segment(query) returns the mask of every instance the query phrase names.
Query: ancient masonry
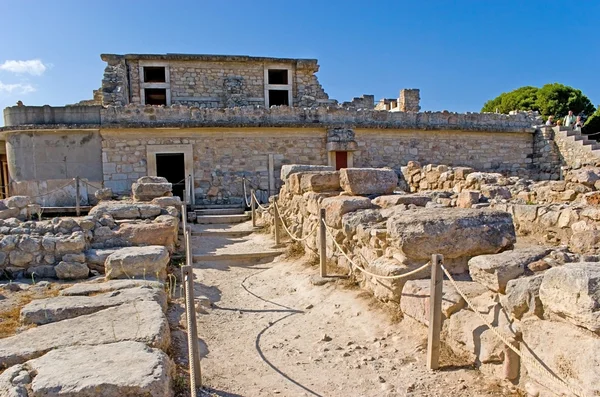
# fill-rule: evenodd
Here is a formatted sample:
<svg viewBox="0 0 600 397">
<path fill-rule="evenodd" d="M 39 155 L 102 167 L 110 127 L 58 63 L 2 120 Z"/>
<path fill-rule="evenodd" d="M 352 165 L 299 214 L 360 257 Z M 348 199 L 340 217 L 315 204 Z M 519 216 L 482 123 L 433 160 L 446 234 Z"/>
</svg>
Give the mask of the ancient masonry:
<svg viewBox="0 0 600 397">
<path fill-rule="evenodd" d="M 0 131 L 0 139 L 5 139 L 7 166 L 3 176 L 11 194 L 39 196 L 67 183 L 78 175 L 96 187 L 105 186 L 120 194 L 130 194 L 130 186 L 141 176 L 164 176 L 173 184 L 175 193 L 197 204 L 242 202 L 242 182 L 244 178 L 264 196 L 274 193 L 283 184 L 278 175 L 282 165 L 298 163 L 342 167 L 391 167 L 397 172 L 409 161 L 471 167 L 480 170 L 545 179 L 559 179 L 562 166 L 570 167 L 597 162 L 599 148 L 583 139 L 565 133 L 534 127 L 541 122 L 535 115 L 522 113 L 513 115 L 437 112 L 420 112 L 420 92 L 416 89 L 401 90 L 398 99 L 383 99 L 376 104 L 373 95 L 363 95 L 341 104 L 329 98 L 315 76 L 319 68 L 316 60 L 231 56 L 167 54 L 163 55 L 121 55 L 103 54 L 102 59 L 107 63 L 101 88 L 94 93 L 94 99 L 62 107 L 15 106 L 4 109 L 5 126 Z M 72 205 L 64 193 L 57 197 L 46 195 L 41 205 Z M 84 199 L 93 200 L 93 187 L 85 185 Z"/>
</svg>

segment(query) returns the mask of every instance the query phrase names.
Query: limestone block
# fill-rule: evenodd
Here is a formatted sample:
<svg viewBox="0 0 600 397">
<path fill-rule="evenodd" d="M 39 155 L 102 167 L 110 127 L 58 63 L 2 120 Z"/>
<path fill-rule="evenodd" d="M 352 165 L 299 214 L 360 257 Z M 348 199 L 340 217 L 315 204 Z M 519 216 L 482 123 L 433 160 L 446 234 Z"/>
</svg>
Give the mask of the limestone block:
<svg viewBox="0 0 600 397">
<path fill-rule="evenodd" d="M 95 313 L 31 328 L 13 336 L 0 339 L 0 368 L 5 368 L 40 356 L 51 350 L 69 346 L 81 345 L 85 347 L 130 340 L 142 342 L 152 347 L 156 347 L 164 350 L 170 345 L 170 339 L 169 326 L 160 305 L 151 301 L 143 301 L 134 303 L 124 304 L 99 311 Z"/>
<path fill-rule="evenodd" d="M 372 200 L 373 204 L 380 206 L 382 208 L 388 208 L 394 206 L 403 204 L 406 205 L 412 204 L 416 206 L 423 207 L 429 202 L 431 201 L 431 197 L 426 195 L 418 194 L 395 194 L 393 195 L 387 195 L 379 196 Z"/>
<path fill-rule="evenodd" d="M 379 279 L 369 275 L 365 275 L 365 284 L 366 288 L 371 290 L 376 298 L 385 302 L 400 302 L 402 292 L 406 279 Z M 395 260 L 382 257 L 374 260 L 369 263 L 366 269 L 370 272 L 382 276 L 392 276 L 404 273 L 409 270 L 408 269 Z"/>
<path fill-rule="evenodd" d="M 100 201 L 105 200 L 105 201 L 110 200 L 111 200 L 113 196 L 113 192 L 111 188 L 105 188 L 97 190 L 94 193 L 95 198 Z"/>
<path fill-rule="evenodd" d="M 595 192 L 590 192 L 583 195 L 583 202 L 588 205 L 591 205 L 596 206 L 600 205 L 600 191 L 593 191 Z"/>
<path fill-rule="evenodd" d="M 300 175 L 300 188 L 301 192 L 323 192 L 340 191 L 339 171 L 321 171 L 321 172 L 299 173 L 296 175 Z"/>
<path fill-rule="evenodd" d="M 57 236 L 55 240 L 55 250 L 57 255 L 63 255 L 69 253 L 80 253 L 84 251 L 86 247 L 86 242 L 85 237 L 83 232 L 75 232 L 68 236 Z"/>
<path fill-rule="evenodd" d="M 0 219 L 5 219 L 14 218 L 18 216 L 20 212 L 21 211 L 17 208 L 8 208 L 6 209 L 0 210 Z"/>
<path fill-rule="evenodd" d="M 514 228 L 511 215 L 505 212 L 489 210 L 434 208 L 419 208 L 414 210 L 398 212 L 387 220 L 388 240 L 389 244 L 399 249 L 408 260 L 429 260 L 432 254 L 443 254 L 446 260 L 459 258 L 465 261 L 472 256 L 496 253 L 511 247 L 516 240 Z"/>
<path fill-rule="evenodd" d="M 579 222 L 572 225 L 573 230 L 574 232 L 569 241 L 568 245 L 570 250 L 575 253 L 584 254 L 589 254 L 600 253 L 600 230 L 590 230 L 592 229 L 584 226 L 589 226 L 582 220 L 584 228 L 580 231 L 576 231 L 575 225 L 581 223 Z"/>
<path fill-rule="evenodd" d="M 280 179 L 285 183 L 287 183 L 288 177 L 294 173 L 310 171 L 335 171 L 334 167 L 321 165 L 313 165 L 291 164 L 286 164 L 281 167 Z"/>
<path fill-rule="evenodd" d="M 30 253 L 16 250 L 10 252 L 9 257 L 10 264 L 17 267 L 28 267 L 34 260 L 34 256 Z"/>
<path fill-rule="evenodd" d="M 338 229 L 342 227 L 342 217 L 344 214 L 362 209 L 366 209 L 373 208 L 373 205 L 369 199 L 365 197 L 349 196 L 339 196 L 322 199 L 322 208 L 325 208 L 326 212 L 326 223 L 331 227 Z"/>
<path fill-rule="evenodd" d="M 105 270 L 104 265 L 106 258 L 111 254 L 115 252 L 121 248 L 108 248 L 106 249 L 90 249 L 85 252 L 85 261 L 90 269 L 98 271 L 104 275 Z"/>
<path fill-rule="evenodd" d="M 480 198 L 480 193 L 477 191 L 468 190 L 464 190 L 459 193 L 457 200 L 456 206 L 460 208 L 471 208 L 471 206 L 478 203 Z"/>
<path fill-rule="evenodd" d="M 55 278 L 57 277 L 56 273 L 55 266 L 51 265 L 39 265 L 33 266 L 28 268 L 26 273 L 28 277 L 35 279 L 44 278 Z"/>
<path fill-rule="evenodd" d="M 515 319 L 520 319 L 525 315 L 534 315 L 541 318 L 543 314 L 543 306 L 539 296 L 539 289 L 545 274 L 539 274 L 534 276 L 514 279 L 507 282 L 506 291 L 506 295 L 501 297 L 501 302 L 506 311 Z"/>
<path fill-rule="evenodd" d="M 66 262 L 74 262 L 85 263 L 85 261 L 86 257 L 84 253 L 75 253 L 77 254 L 71 253 L 73 254 L 67 254 L 63 255 L 62 260 Z"/>
<path fill-rule="evenodd" d="M 32 253 L 36 253 L 40 251 L 42 247 L 40 238 L 30 236 L 26 235 L 22 235 L 19 240 L 18 247 L 21 251 Z"/>
<path fill-rule="evenodd" d="M 78 262 L 69 262 L 61 261 L 55 268 L 56 274 L 59 279 L 65 279 L 69 280 L 82 279 L 88 278 L 89 274 L 89 269 L 86 264 Z"/>
<path fill-rule="evenodd" d="M 27 196 L 13 196 L 4 200 L 4 202 L 8 208 L 15 208 L 22 209 L 27 207 L 31 202 L 30 198 Z"/>
<path fill-rule="evenodd" d="M 163 283 L 155 280 L 131 279 L 124 279 L 106 280 L 98 278 L 90 281 L 77 283 L 70 287 L 64 289 L 60 291 L 60 295 L 69 296 L 86 296 L 132 288 L 141 287 L 146 287 L 164 289 Z"/>
<path fill-rule="evenodd" d="M 587 167 L 571 171 L 567 176 L 568 180 L 577 183 L 584 185 L 588 187 L 594 187 L 595 183 L 600 179 L 600 169 L 596 167 Z"/>
<path fill-rule="evenodd" d="M 94 229 L 95 225 L 95 221 L 94 217 L 90 216 L 87 216 L 82 219 L 79 219 L 77 222 L 80 228 L 85 231 L 92 230 Z"/>
<path fill-rule="evenodd" d="M 35 374 L 35 380 L 30 386 L 35 396 L 58 396 L 55 390 L 68 390 L 70 395 L 114 397 L 130 396 L 167 397 L 173 395 L 170 379 L 176 369 L 168 356 L 162 350 L 150 348 L 141 342 L 125 341 L 116 343 L 94 346 L 76 346 L 57 349 L 39 358 L 26 362 L 27 367 Z M 58 367 L 57 362 L 62 363 Z"/>
<path fill-rule="evenodd" d="M 127 247 L 119 250 L 108 256 L 105 263 L 106 273 L 106 279 L 125 278 L 156 278 L 163 281 L 166 277 L 166 267 L 169 261 L 169 253 L 165 247 L 153 245 L 155 246 L 135 247 Z"/>
<path fill-rule="evenodd" d="M 61 296 L 43 299 L 38 299 L 31 302 L 21 308 L 20 315 L 21 321 L 27 324 L 35 324 L 39 325 L 63 320 L 93 313 L 112 307 L 127 303 L 142 301 L 153 301 L 159 304 L 165 312 L 166 308 L 166 295 L 162 289 L 143 286 L 109 292 L 92 296 Z"/>
<path fill-rule="evenodd" d="M 503 199 L 507 200 L 511 198 L 512 194 L 508 188 L 503 186 L 487 185 L 482 185 L 480 188 L 482 196 L 483 196 L 489 199 Z"/>
<path fill-rule="evenodd" d="M 177 218 L 167 215 L 161 215 L 150 223 L 128 223 L 121 225 L 115 236 L 123 239 L 136 246 L 155 245 L 165 246 L 170 252 L 174 249 L 177 241 L 178 225 L 179 224 Z"/>
<path fill-rule="evenodd" d="M 149 183 L 168 183 L 168 181 L 166 178 L 157 176 L 143 176 L 138 179 L 137 182 L 140 183 L 144 184 Z"/>
<path fill-rule="evenodd" d="M 151 204 L 155 204 L 162 208 L 166 208 L 170 206 L 176 207 L 179 211 L 180 210 L 183 203 L 182 202 L 180 197 L 178 196 L 174 196 L 170 197 L 160 197 L 154 198 L 151 202 Z"/>
<path fill-rule="evenodd" d="M 544 308 L 545 314 L 553 314 L 555 318 L 565 319 L 573 324 L 586 328 L 593 332 L 600 332 L 600 296 L 600 265 L 595 262 L 579 262 L 553 268 L 546 271 L 540 287 L 539 296 Z"/>
<path fill-rule="evenodd" d="M 345 168 L 340 171 L 340 185 L 345 192 L 352 195 L 364 195 L 379 194 L 377 195 L 391 194 L 398 185 L 398 178 L 395 171 L 391 169 L 381 168 Z"/>
<path fill-rule="evenodd" d="M 115 219 L 131 219 L 144 218 L 142 219 L 151 218 L 160 215 L 161 211 L 161 206 L 154 204 L 128 203 L 107 202 L 103 202 L 94 207 L 88 215 L 98 218 L 105 215 L 108 215 Z"/>
<path fill-rule="evenodd" d="M 527 265 L 543 258 L 551 252 L 551 248 L 537 247 L 529 247 L 527 248 L 517 249 L 496 254 L 476 256 L 468 261 L 470 275 L 473 280 L 489 288 L 490 290 L 503 293 L 505 292 L 507 283 L 523 274 Z"/>
<path fill-rule="evenodd" d="M 133 183 L 132 186 L 132 191 L 134 200 L 139 201 L 149 201 L 155 198 L 165 196 L 169 196 L 172 192 L 172 183 Z"/>
<path fill-rule="evenodd" d="M 586 330 L 564 322 L 544 321 L 536 320 L 532 318 L 522 322 L 521 327 L 524 341 L 528 348 L 520 350 L 531 360 L 537 360 L 543 362 L 562 379 L 573 385 L 580 387 L 589 396 L 600 395 L 600 382 L 598 382 L 598 368 L 600 368 L 600 338 Z M 554 392 L 570 396 L 570 391 L 553 382 L 552 387 Z M 540 376 L 536 380 L 543 384 L 547 384 L 547 377 L 538 375 L 539 371 L 530 371 L 531 376 Z M 533 351 L 536 356 L 531 356 Z"/>
<path fill-rule="evenodd" d="M 403 288 L 400 303 L 400 308 L 403 314 L 407 315 L 425 325 L 429 325 L 430 309 L 430 279 L 424 279 L 420 280 L 411 280 L 407 281 Z M 466 303 L 449 281 L 444 281 L 442 291 L 442 313 L 446 319 L 453 314 L 465 307 Z M 478 283 L 467 281 L 456 281 L 461 289 L 469 298 L 480 295 L 486 292 L 486 288 Z"/>
</svg>

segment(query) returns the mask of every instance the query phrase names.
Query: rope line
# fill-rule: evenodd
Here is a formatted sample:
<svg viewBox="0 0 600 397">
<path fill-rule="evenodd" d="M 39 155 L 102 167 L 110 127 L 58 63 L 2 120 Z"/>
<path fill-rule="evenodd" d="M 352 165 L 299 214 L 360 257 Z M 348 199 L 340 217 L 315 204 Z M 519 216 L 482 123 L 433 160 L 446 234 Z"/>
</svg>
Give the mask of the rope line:
<svg viewBox="0 0 600 397">
<path fill-rule="evenodd" d="M 43 194 L 32 196 L 28 196 L 31 198 L 37 198 L 49 195 L 53 193 L 63 189 L 68 186 L 70 186 L 74 181 L 75 183 L 75 178 L 73 178 L 70 182 L 61 187 L 57 188 Z"/>
<path fill-rule="evenodd" d="M 556 382 L 562 386 L 566 386 L 570 392 L 579 397 L 587 397 L 583 390 L 578 390 L 561 378 L 556 375 L 540 364 L 538 360 L 533 360 L 528 357 L 523 355 L 520 350 L 513 346 L 514 345 L 495 329 L 496 328 L 485 319 L 474 306 L 467 296 L 462 292 L 455 281 L 445 267 L 441 265 L 443 271 L 455 289 L 479 318 L 500 340 L 526 363 L 530 364 L 542 373 L 549 374 L 552 380 Z"/>
<path fill-rule="evenodd" d="M 282 216 L 281 217 L 281 212 L 276 202 L 274 202 L 274 207 L 278 214 L 284 229 L 290 237 L 291 238 L 296 241 L 301 242 L 307 240 L 318 228 L 318 222 L 315 226 L 307 235 L 301 238 L 295 237 L 288 228 L 285 223 Z"/>
<path fill-rule="evenodd" d="M 388 276 L 384 276 L 375 274 L 368 271 L 356 263 L 348 256 L 337 242 L 334 237 L 329 227 L 323 219 L 323 223 L 329 235 L 338 249 L 343 255 L 351 264 L 362 272 L 373 277 L 381 279 L 399 279 L 408 277 L 417 273 L 425 269 L 431 265 L 431 262 L 429 262 L 420 267 L 416 269 L 400 275 Z"/>
<path fill-rule="evenodd" d="M 81 180 L 80 178 L 80 181 L 98 190 L 104 189 L 101 187 L 99 187 L 91 183 L 86 180 Z"/>
<path fill-rule="evenodd" d="M 259 208 L 264 210 L 267 211 L 271 208 L 271 205 L 270 205 L 266 207 L 260 204 L 260 203 L 257 198 L 255 194 L 253 196 L 256 204 L 257 204 Z"/>
<path fill-rule="evenodd" d="M 246 180 L 245 176 L 244 178 L 243 176 L 243 193 L 245 202 L 247 207 L 250 207 L 251 205 L 250 201 L 247 198 Z M 252 200 L 252 197 L 251 198 Z"/>
</svg>

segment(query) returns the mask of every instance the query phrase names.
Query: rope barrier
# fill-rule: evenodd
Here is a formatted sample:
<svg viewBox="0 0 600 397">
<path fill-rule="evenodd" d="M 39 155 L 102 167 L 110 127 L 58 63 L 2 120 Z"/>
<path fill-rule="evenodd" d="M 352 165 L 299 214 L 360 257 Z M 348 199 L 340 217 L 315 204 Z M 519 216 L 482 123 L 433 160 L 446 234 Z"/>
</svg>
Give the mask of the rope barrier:
<svg viewBox="0 0 600 397">
<path fill-rule="evenodd" d="M 98 190 L 104 189 L 101 187 L 99 187 L 91 183 L 86 180 L 79 180 L 89 186 L 94 188 Z"/>
<path fill-rule="evenodd" d="M 270 205 L 266 207 L 260 204 L 260 203 L 257 198 L 255 194 L 253 196 L 255 201 L 259 208 L 264 209 L 262 210 L 268 211 L 271 207 L 271 205 Z"/>
<path fill-rule="evenodd" d="M 75 180 L 74 178 L 72 181 L 68 183 L 63 186 L 52 190 L 43 194 L 32 196 L 28 196 L 31 198 L 37 198 L 49 195 L 55 192 L 63 189 L 66 187 L 71 185 Z"/>
<path fill-rule="evenodd" d="M 284 229 L 290 237 L 291 238 L 295 241 L 301 242 L 307 240 L 318 228 L 318 222 L 315 226 L 307 235 L 302 238 L 295 237 L 288 228 L 285 223 L 282 216 L 281 217 L 281 212 L 276 202 L 274 202 L 274 206 L 276 211 L 278 212 L 281 223 L 282 224 Z"/>
<path fill-rule="evenodd" d="M 431 261 L 422 266 L 416 269 L 406 273 L 400 275 L 388 276 L 384 276 L 375 274 L 368 271 L 357 264 L 348 256 L 337 242 L 331 231 L 329 226 L 323 221 L 323 223 L 329 235 L 338 249 L 343 255 L 351 264 L 362 272 L 373 277 L 381 279 L 396 279 L 405 278 L 415 274 L 431 266 Z"/>
<path fill-rule="evenodd" d="M 243 176 L 243 193 L 245 202 L 247 207 L 250 207 L 251 205 L 250 201 L 247 198 L 246 180 L 245 176 L 244 178 Z M 252 197 L 251 198 L 252 200 Z"/>
<path fill-rule="evenodd" d="M 528 357 L 523 355 L 520 350 L 514 347 L 512 343 L 496 330 L 494 326 L 488 322 L 474 306 L 467 296 L 462 292 L 455 281 L 445 267 L 442 264 L 441 268 L 455 289 L 484 324 L 509 348 L 525 362 L 531 365 L 544 374 L 549 374 L 551 379 L 559 384 L 568 388 L 570 392 L 579 397 L 587 397 L 583 390 L 578 390 L 540 364 L 538 360 L 533 360 Z"/>
</svg>

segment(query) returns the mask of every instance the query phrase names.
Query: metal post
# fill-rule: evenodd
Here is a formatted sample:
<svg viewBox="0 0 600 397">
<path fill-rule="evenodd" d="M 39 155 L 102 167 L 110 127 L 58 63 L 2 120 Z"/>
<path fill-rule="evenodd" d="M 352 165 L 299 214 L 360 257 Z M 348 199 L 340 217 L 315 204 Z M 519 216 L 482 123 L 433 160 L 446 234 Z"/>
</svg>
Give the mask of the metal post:
<svg viewBox="0 0 600 397">
<path fill-rule="evenodd" d="M 326 253 L 326 229 L 325 220 L 326 210 L 323 208 L 320 209 L 319 228 L 319 244 L 320 266 L 320 277 L 327 277 L 326 260 L 327 260 Z"/>
<path fill-rule="evenodd" d="M 79 216 L 81 215 L 80 204 L 80 177 L 78 176 L 75 177 L 76 187 L 76 195 L 75 199 L 76 203 L 76 215 Z"/>
<path fill-rule="evenodd" d="M 273 220 L 274 224 L 274 233 L 276 247 L 280 245 L 280 215 L 278 209 L 275 205 L 277 198 L 274 198 L 273 206 L 274 216 Z"/>
<path fill-rule="evenodd" d="M 190 381 L 192 388 L 192 395 L 196 395 L 196 390 L 202 387 L 200 359 L 198 344 L 198 335 L 195 308 L 193 278 L 193 259 L 191 245 L 191 232 L 189 228 L 185 230 L 186 250 L 186 261 L 187 265 L 182 267 L 182 274 L 184 277 L 185 287 L 186 314 L 189 357 Z"/>
<path fill-rule="evenodd" d="M 255 197 L 255 190 L 253 189 L 251 189 L 251 206 L 252 222 L 252 226 L 255 227 L 256 227 L 256 206 Z"/>
<path fill-rule="evenodd" d="M 185 202 L 181 205 L 182 223 L 182 229 L 184 237 L 185 240 L 185 238 L 187 227 L 187 205 Z"/>
<path fill-rule="evenodd" d="M 193 205 L 194 203 L 194 193 L 193 180 L 191 174 L 187 176 L 189 181 L 188 183 L 189 187 L 189 201 L 190 205 Z"/>
<path fill-rule="evenodd" d="M 432 264 L 430 290 L 430 299 L 429 297 L 430 308 L 427 357 L 427 369 L 435 370 L 439 368 L 440 346 L 440 337 L 442 322 L 442 314 L 441 310 L 443 287 L 443 273 L 441 267 L 443 263 L 443 255 L 433 254 L 431 261 Z"/>
</svg>

